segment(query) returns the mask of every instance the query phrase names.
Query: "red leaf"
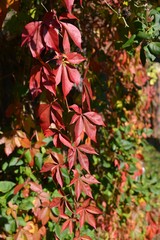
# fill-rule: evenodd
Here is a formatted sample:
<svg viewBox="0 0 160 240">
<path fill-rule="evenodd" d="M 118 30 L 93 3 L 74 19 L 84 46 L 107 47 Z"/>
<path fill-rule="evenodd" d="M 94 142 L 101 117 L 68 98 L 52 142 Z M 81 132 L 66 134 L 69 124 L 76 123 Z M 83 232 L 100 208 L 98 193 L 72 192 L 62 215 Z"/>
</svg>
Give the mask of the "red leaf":
<svg viewBox="0 0 160 240">
<path fill-rule="evenodd" d="M 93 154 L 97 154 L 94 148 L 88 144 L 83 144 L 79 146 L 78 145 L 78 149 L 86 153 Z"/>
<path fill-rule="evenodd" d="M 60 17 L 58 18 L 61 20 L 68 20 L 69 19 L 74 20 L 78 20 L 76 16 L 71 13 L 62 13 Z"/>
<path fill-rule="evenodd" d="M 66 97 L 69 93 L 71 90 L 73 86 L 73 84 L 70 80 L 68 76 L 67 70 L 65 66 L 63 64 L 62 67 L 62 89 L 64 97 L 65 99 Z"/>
<path fill-rule="evenodd" d="M 96 142 L 96 133 L 97 129 L 96 131 L 96 126 L 92 124 L 85 118 L 83 118 L 84 120 L 85 131 L 89 138 L 95 142 Z"/>
<path fill-rule="evenodd" d="M 42 92 L 41 87 L 41 76 L 40 67 L 41 66 L 37 65 L 33 67 L 31 71 L 31 75 L 30 79 L 29 86 L 31 93 L 34 96 L 32 97 L 36 97 Z"/>
<path fill-rule="evenodd" d="M 70 44 L 68 35 L 66 30 L 64 30 L 63 39 L 63 48 L 65 53 L 69 53 L 70 51 Z"/>
<path fill-rule="evenodd" d="M 83 182 L 84 183 L 80 185 L 82 185 L 81 188 L 84 193 L 91 198 L 93 198 L 91 190 L 91 187 L 87 184 Z"/>
<path fill-rule="evenodd" d="M 90 186 L 84 182 L 83 183 L 82 176 L 81 178 L 77 170 L 72 170 L 74 173 L 74 177 L 70 183 L 70 185 L 74 184 L 75 186 L 75 191 L 77 200 L 79 199 L 81 192 L 83 192 L 90 197 L 93 198 L 92 195 Z"/>
<path fill-rule="evenodd" d="M 66 146 L 71 149 L 73 148 L 71 144 L 71 143 L 67 137 L 68 136 L 66 136 L 63 134 L 59 134 L 59 140 Z"/>
<path fill-rule="evenodd" d="M 86 213 L 85 218 L 86 222 L 92 226 L 92 227 L 96 229 L 96 223 L 95 219 L 93 215 L 87 212 Z"/>
<path fill-rule="evenodd" d="M 42 167 L 41 172 L 46 172 L 51 171 L 52 177 L 55 179 L 53 180 L 57 179 L 56 180 L 59 184 L 62 188 L 63 187 L 63 183 L 62 176 L 60 169 L 60 168 L 64 167 L 63 160 L 63 158 L 61 154 L 58 154 L 53 152 L 53 154 L 52 152 L 50 156 L 49 154 L 49 158 L 48 158 L 50 162 L 46 162 Z"/>
<path fill-rule="evenodd" d="M 74 165 L 77 159 L 77 154 L 76 149 L 69 149 L 68 152 L 68 159 L 69 167 L 70 171 L 71 169 Z"/>
<path fill-rule="evenodd" d="M 41 221 L 43 226 L 44 225 L 49 221 L 50 210 L 49 207 L 44 207 L 46 208 L 42 208 L 39 213 L 38 216 L 38 217 Z"/>
<path fill-rule="evenodd" d="M 69 35 L 77 47 L 78 46 L 81 50 L 81 42 L 82 42 L 81 38 L 81 34 L 78 28 L 73 25 L 74 24 L 69 23 L 61 22 L 62 26 L 66 29 Z"/>
<path fill-rule="evenodd" d="M 52 72 L 50 71 L 45 67 L 43 67 L 41 71 L 41 75 L 43 86 L 48 90 L 55 95 L 56 95 L 55 84 L 55 78 Z"/>
<path fill-rule="evenodd" d="M 76 84 L 77 86 L 79 84 L 81 80 L 81 76 L 78 70 L 75 68 L 71 66 L 68 65 L 66 66 L 68 74 L 70 81 Z"/>
<path fill-rule="evenodd" d="M 87 209 L 87 211 L 93 214 L 102 214 L 102 210 L 101 212 L 97 207 L 92 206 L 88 206 Z"/>
<path fill-rule="evenodd" d="M 59 37 L 58 30 L 53 28 L 54 27 L 47 26 L 49 27 L 44 27 L 44 40 L 46 44 L 46 46 L 47 46 L 56 51 L 59 52 Z"/>
<path fill-rule="evenodd" d="M 90 111 L 91 108 L 90 103 L 90 99 L 93 99 L 92 90 L 90 84 L 87 79 L 86 77 L 83 81 L 83 88 L 82 99 L 82 103 L 84 103 L 86 99 L 87 106 L 88 104 L 88 108 Z"/>
<path fill-rule="evenodd" d="M 82 109 L 78 106 L 75 104 L 74 104 L 69 107 L 69 108 L 73 109 L 77 114 L 82 114 Z"/>
<path fill-rule="evenodd" d="M 73 219 L 68 219 L 63 223 L 62 227 L 62 231 L 63 231 L 68 228 L 69 228 L 70 234 L 74 233 L 73 232 Z"/>
<path fill-rule="evenodd" d="M 61 187 L 62 189 L 63 186 L 62 175 L 60 171 L 59 167 L 57 167 L 56 176 L 57 181 Z"/>
<path fill-rule="evenodd" d="M 75 125 L 75 131 L 74 129 L 75 133 L 75 139 L 77 139 L 81 134 L 84 130 L 84 125 L 82 117 L 80 116 Z"/>
<path fill-rule="evenodd" d="M 55 76 L 56 85 L 57 85 L 61 82 L 62 74 L 62 63 L 58 68 L 53 70 L 53 72 Z"/>
<path fill-rule="evenodd" d="M 83 202 L 81 207 L 79 207 L 76 211 L 76 213 L 80 215 L 80 224 L 81 228 L 83 226 L 85 221 L 91 225 L 92 227 L 96 228 L 96 224 L 95 219 L 93 215 L 94 214 L 101 214 L 102 212 L 97 208 L 93 206 L 88 205 L 90 204 L 90 199 L 88 199 Z"/>
<path fill-rule="evenodd" d="M 21 184 L 18 184 L 14 189 L 14 193 L 15 195 L 24 187 L 25 183 Z"/>
<path fill-rule="evenodd" d="M 89 170 L 89 161 L 87 156 L 78 150 L 77 149 L 78 155 L 78 159 L 82 168 L 84 169 L 89 173 L 90 173 Z"/>
<path fill-rule="evenodd" d="M 85 235 L 84 235 L 80 237 L 80 240 L 92 240 L 89 236 Z"/>
<path fill-rule="evenodd" d="M 96 125 L 100 125 L 105 126 L 105 125 L 102 119 L 101 115 L 95 112 L 86 112 L 88 113 L 84 113 L 84 117 L 85 115 L 90 121 Z"/>
<path fill-rule="evenodd" d="M 81 179 L 85 182 L 89 184 L 95 184 L 100 183 L 95 177 L 89 174 L 85 174 L 87 175 L 81 177 Z"/>
<path fill-rule="evenodd" d="M 42 166 L 41 171 L 42 172 L 46 172 L 50 171 L 53 167 L 54 166 L 53 163 L 46 163 Z"/>
<path fill-rule="evenodd" d="M 74 1 L 75 0 L 64 0 L 64 1 L 69 12 L 73 11 L 72 10 L 73 5 Z"/>
<path fill-rule="evenodd" d="M 80 115 L 76 114 L 74 114 L 71 120 L 70 124 L 74 124 L 80 117 Z"/>
<path fill-rule="evenodd" d="M 45 132 L 49 127 L 51 123 L 50 114 L 50 104 L 40 104 L 39 108 L 38 109 L 38 114 L 40 118 L 40 124 L 43 131 L 45 134 Z"/>
<path fill-rule="evenodd" d="M 76 52 L 70 52 L 66 54 L 67 60 L 72 64 L 78 64 L 84 61 L 85 59 L 82 55 Z"/>
<path fill-rule="evenodd" d="M 40 193 L 42 192 L 42 185 L 38 184 L 34 182 L 30 182 L 29 185 L 30 183 L 30 189 L 35 192 Z"/>
<path fill-rule="evenodd" d="M 42 51 L 44 47 L 43 42 L 42 44 L 41 30 L 41 26 L 42 22 L 40 21 L 34 21 L 36 22 L 31 22 L 26 25 L 22 34 L 22 46 L 26 43 L 28 43 L 28 45 L 32 54 L 33 57 L 35 58 L 39 56 Z"/>
</svg>

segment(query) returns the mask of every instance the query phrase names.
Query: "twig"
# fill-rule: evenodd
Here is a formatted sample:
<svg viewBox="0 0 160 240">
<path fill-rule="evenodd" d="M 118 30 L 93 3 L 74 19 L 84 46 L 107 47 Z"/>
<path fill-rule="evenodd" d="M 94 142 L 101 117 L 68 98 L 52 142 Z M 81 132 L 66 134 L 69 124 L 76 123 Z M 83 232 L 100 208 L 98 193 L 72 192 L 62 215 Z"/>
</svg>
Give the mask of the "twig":
<svg viewBox="0 0 160 240">
<path fill-rule="evenodd" d="M 47 9 L 42 2 L 41 3 L 42 7 L 46 10 L 47 13 L 48 11 Z"/>
<path fill-rule="evenodd" d="M 125 27 L 129 27 L 129 26 L 126 21 L 126 19 L 113 8 L 110 4 L 106 2 L 106 0 L 105 1 L 106 5 L 118 16 L 118 18 L 122 19 L 124 21 Z"/>
</svg>

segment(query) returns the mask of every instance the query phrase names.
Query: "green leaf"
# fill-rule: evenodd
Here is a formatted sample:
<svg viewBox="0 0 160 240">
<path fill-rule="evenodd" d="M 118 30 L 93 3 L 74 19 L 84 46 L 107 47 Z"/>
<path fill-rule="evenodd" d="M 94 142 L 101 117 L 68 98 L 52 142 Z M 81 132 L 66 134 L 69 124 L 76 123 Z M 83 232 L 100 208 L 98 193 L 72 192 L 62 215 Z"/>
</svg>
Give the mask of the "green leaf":
<svg viewBox="0 0 160 240">
<path fill-rule="evenodd" d="M 152 54 L 149 49 L 148 46 L 145 46 L 144 48 L 146 56 L 149 60 L 154 61 L 156 59 L 155 55 Z"/>
<path fill-rule="evenodd" d="M 128 38 L 128 40 L 124 45 L 123 43 L 122 48 L 126 48 L 131 46 L 133 44 L 136 37 L 136 35 L 134 33 L 129 40 Z"/>
<path fill-rule="evenodd" d="M 34 197 L 29 197 L 29 198 L 22 200 L 21 205 L 20 203 L 19 209 L 23 210 L 28 211 L 32 209 L 34 205 L 33 204 Z"/>
<path fill-rule="evenodd" d="M 43 154 L 39 153 L 37 153 L 35 157 L 35 163 L 38 168 L 39 168 L 39 171 L 42 167 L 43 161 Z"/>
<path fill-rule="evenodd" d="M 17 220 L 18 224 L 21 226 L 26 226 L 26 222 L 25 221 L 22 217 L 18 217 Z"/>
<path fill-rule="evenodd" d="M 9 163 L 9 166 L 18 166 L 23 164 L 23 161 L 17 157 L 13 157 Z"/>
<path fill-rule="evenodd" d="M 145 39 L 151 39 L 151 35 L 145 32 L 139 31 L 137 35 L 138 38 Z"/>
<path fill-rule="evenodd" d="M 31 154 L 29 149 L 24 153 L 26 154 L 24 154 L 27 161 L 28 164 L 32 159 Z"/>
<path fill-rule="evenodd" d="M 2 170 L 5 171 L 7 169 L 8 165 L 8 163 L 6 161 L 2 166 Z"/>
<path fill-rule="evenodd" d="M 148 44 L 149 49 L 151 53 L 155 55 L 159 55 L 160 53 L 160 42 L 152 42 Z"/>
<path fill-rule="evenodd" d="M 125 149 L 123 150 L 128 150 L 134 147 L 133 143 L 127 140 L 123 140 L 123 138 L 120 143 L 121 148 Z"/>
<path fill-rule="evenodd" d="M 0 192 L 5 193 L 11 190 L 15 185 L 16 184 L 10 181 L 0 181 Z"/>
<path fill-rule="evenodd" d="M 11 234 L 14 232 L 15 232 L 16 228 L 16 224 L 14 220 L 10 219 L 8 224 L 7 222 L 4 226 L 5 231 Z"/>
</svg>

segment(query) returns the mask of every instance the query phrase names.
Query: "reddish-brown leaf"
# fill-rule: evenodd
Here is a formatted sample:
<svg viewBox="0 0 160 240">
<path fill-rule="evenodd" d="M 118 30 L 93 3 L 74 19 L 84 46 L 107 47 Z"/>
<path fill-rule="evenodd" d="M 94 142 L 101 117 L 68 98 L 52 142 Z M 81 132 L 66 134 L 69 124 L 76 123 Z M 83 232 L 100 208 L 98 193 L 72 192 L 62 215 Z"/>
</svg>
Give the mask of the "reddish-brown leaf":
<svg viewBox="0 0 160 240">
<path fill-rule="evenodd" d="M 64 0 L 65 3 L 68 11 L 71 12 L 72 10 L 73 5 L 74 1 L 75 0 Z"/>
<path fill-rule="evenodd" d="M 89 138 L 95 142 L 96 142 L 96 131 L 97 133 L 96 125 L 94 125 L 84 117 L 83 119 L 84 121 L 85 131 Z"/>
<path fill-rule="evenodd" d="M 84 154 L 77 149 L 78 157 L 78 159 L 82 168 L 84 169 L 89 173 L 90 173 L 89 170 L 89 161 L 87 156 L 85 155 L 87 154 Z"/>
<path fill-rule="evenodd" d="M 73 25 L 74 24 L 63 22 L 61 21 L 62 26 L 67 30 L 67 32 L 77 47 L 78 46 L 81 50 L 81 42 L 82 44 L 81 34 L 78 28 Z"/>
<path fill-rule="evenodd" d="M 84 182 L 83 181 L 81 176 L 80 178 L 80 175 L 77 170 L 73 170 L 74 174 L 74 177 L 70 183 L 70 185 L 73 185 L 74 183 L 75 187 L 75 191 L 77 200 L 79 199 L 81 192 L 83 192 L 88 196 L 92 198 L 93 198 L 92 195 L 90 186 Z"/>
<path fill-rule="evenodd" d="M 51 26 L 47 26 L 47 28 L 45 25 L 44 30 L 44 40 L 46 44 L 46 46 L 47 46 L 52 49 L 58 52 L 59 52 L 59 34 L 57 29 L 55 29 Z"/>
<path fill-rule="evenodd" d="M 68 34 L 66 30 L 64 28 L 63 41 L 63 47 L 64 51 L 66 54 L 70 52 L 70 44 Z"/>
<path fill-rule="evenodd" d="M 38 114 L 40 118 L 40 124 L 42 129 L 45 135 L 45 132 L 49 127 L 51 123 L 50 108 L 50 104 L 40 104 L 38 110 Z"/>
<path fill-rule="evenodd" d="M 15 195 L 24 187 L 25 183 L 21 183 L 23 184 L 18 184 L 14 189 L 14 193 Z"/>
<path fill-rule="evenodd" d="M 87 144 L 81 144 L 83 145 L 79 145 L 78 148 L 80 150 L 83 152 L 90 154 L 97 154 L 95 150 L 91 145 Z"/>
<path fill-rule="evenodd" d="M 42 208 L 40 211 L 38 217 L 40 221 L 41 219 L 42 225 L 44 225 L 49 221 L 50 215 L 50 208 L 48 207 L 44 207 L 46 208 Z"/>
<path fill-rule="evenodd" d="M 76 84 L 77 86 L 79 84 L 81 80 L 81 76 L 78 70 L 75 68 L 71 66 L 67 65 L 66 67 L 70 81 Z"/>
<path fill-rule="evenodd" d="M 29 83 L 29 87 L 32 95 L 34 97 L 36 97 L 42 92 L 41 87 L 41 74 L 40 67 L 41 66 L 37 65 L 32 68 L 31 72 L 30 76 L 31 75 Z"/>
<path fill-rule="evenodd" d="M 62 89 L 64 97 L 65 99 L 66 97 L 69 93 L 71 90 L 73 86 L 73 84 L 70 80 L 68 74 L 66 66 L 62 65 Z"/>
<path fill-rule="evenodd" d="M 100 125 L 105 126 L 105 125 L 102 119 L 101 115 L 95 112 L 88 112 L 84 113 L 84 116 L 88 118 L 88 120 L 90 120 L 93 124 L 97 125 Z"/>
<path fill-rule="evenodd" d="M 68 152 L 68 159 L 69 167 L 70 171 L 71 169 L 74 165 L 76 162 L 77 158 L 77 154 L 76 149 L 69 149 Z"/>
<path fill-rule="evenodd" d="M 59 134 L 59 140 L 66 146 L 71 149 L 73 148 L 70 141 L 67 136 L 66 136 L 63 134 Z"/>
<path fill-rule="evenodd" d="M 75 135 L 75 139 L 76 139 L 81 135 L 84 130 L 84 124 L 82 116 L 79 116 L 79 117 L 75 125 L 75 131 L 74 129 Z"/>
<path fill-rule="evenodd" d="M 73 221 L 75 221 L 71 218 L 68 219 L 63 223 L 61 231 L 63 232 L 65 229 L 69 228 L 70 234 L 74 233 L 73 232 Z"/>
<path fill-rule="evenodd" d="M 76 52 L 70 52 L 66 54 L 67 60 L 72 64 L 78 64 L 84 61 L 85 59 L 82 55 Z"/>
<path fill-rule="evenodd" d="M 89 174 L 85 174 L 87 175 L 81 177 L 81 179 L 85 182 L 89 184 L 96 184 L 100 183 L 95 177 Z"/>
<path fill-rule="evenodd" d="M 43 41 L 42 43 L 41 30 L 41 26 L 42 22 L 40 21 L 34 21 L 36 22 L 31 22 L 27 24 L 24 28 L 24 30 L 22 34 L 22 46 L 26 43 L 27 43 L 34 58 L 38 57 L 44 48 Z"/>
<path fill-rule="evenodd" d="M 86 101 L 89 111 L 91 110 L 90 101 L 91 100 L 93 99 L 93 96 L 91 87 L 89 82 L 87 78 L 84 78 L 83 81 L 83 88 L 82 99 L 82 103 L 84 103 Z"/>
<path fill-rule="evenodd" d="M 88 199 L 83 202 L 81 207 L 79 207 L 76 211 L 76 213 L 80 215 L 80 226 L 82 227 L 84 224 L 86 222 L 92 226 L 92 227 L 96 228 L 96 224 L 95 219 L 93 215 L 94 214 L 101 214 L 102 212 L 97 208 L 88 204 L 90 204 L 90 199 Z"/>
</svg>

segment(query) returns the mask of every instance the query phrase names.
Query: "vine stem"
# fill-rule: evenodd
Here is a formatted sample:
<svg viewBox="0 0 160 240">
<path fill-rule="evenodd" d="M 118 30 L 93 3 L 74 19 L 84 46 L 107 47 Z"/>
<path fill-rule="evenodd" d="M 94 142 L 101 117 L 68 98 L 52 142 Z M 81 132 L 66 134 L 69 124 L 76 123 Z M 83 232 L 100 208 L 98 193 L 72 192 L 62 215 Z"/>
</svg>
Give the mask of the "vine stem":
<svg viewBox="0 0 160 240">
<path fill-rule="evenodd" d="M 120 14 L 108 3 L 107 2 L 106 0 L 104 1 L 107 6 L 118 16 L 118 18 L 122 19 L 124 21 L 125 27 L 129 27 L 129 25 L 127 23 L 125 18 Z"/>
</svg>

